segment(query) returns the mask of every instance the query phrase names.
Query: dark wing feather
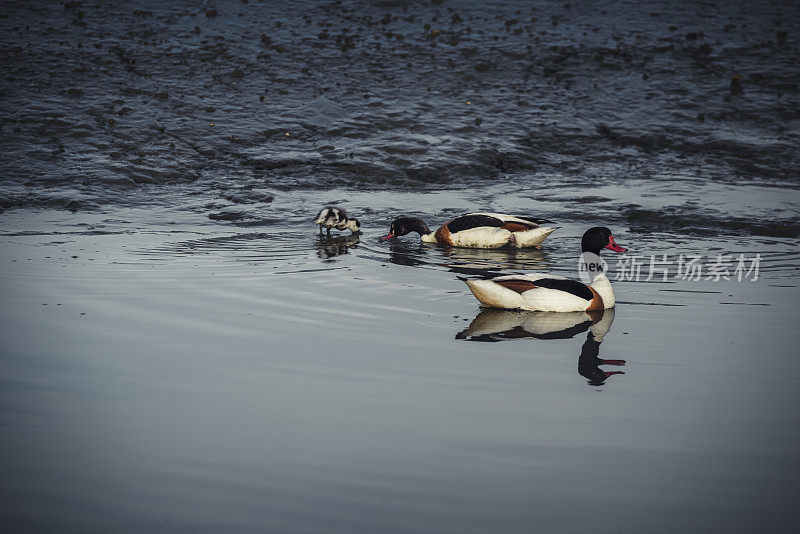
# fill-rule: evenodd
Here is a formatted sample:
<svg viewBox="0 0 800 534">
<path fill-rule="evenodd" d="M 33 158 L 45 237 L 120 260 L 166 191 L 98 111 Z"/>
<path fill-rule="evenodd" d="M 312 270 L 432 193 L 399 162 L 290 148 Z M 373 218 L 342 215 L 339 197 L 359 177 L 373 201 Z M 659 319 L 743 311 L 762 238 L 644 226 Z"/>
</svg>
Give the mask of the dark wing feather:
<svg viewBox="0 0 800 534">
<path fill-rule="evenodd" d="M 586 300 L 591 301 L 594 297 L 593 293 L 584 283 L 569 279 L 556 279 L 542 278 L 532 282 L 532 281 L 525 279 L 492 280 L 496 283 L 521 294 L 521 293 L 538 287 L 552 289 L 566 292 Z"/>
<path fill-rule="evenodd" d="M 515 216 L 516 218 L 528 221 L 534 224 L 538 225 L 544 223 L 552 223 L 553 221 L 547 219 L 531 217 L 523 216 Z"/>
<path fill-rule="evenodd" d="M 457 217 L 450 221 L 446 225 L 451 234 L 461 231 L 479 227 L 502 227 L 505 223 L 500 219 L 490 216 L 477 214 L 475 215 L 465 215 Z"/>
<path fill-rule="evenodd" d="M 590 301 L 594 298 L 594 295 L 590 289 L 583 283 L 569 279 L 552 279 L 544 278 L 535 281 L 535 286 L 563 291 L 574 295 L 585 300 Z"/>
</svg>

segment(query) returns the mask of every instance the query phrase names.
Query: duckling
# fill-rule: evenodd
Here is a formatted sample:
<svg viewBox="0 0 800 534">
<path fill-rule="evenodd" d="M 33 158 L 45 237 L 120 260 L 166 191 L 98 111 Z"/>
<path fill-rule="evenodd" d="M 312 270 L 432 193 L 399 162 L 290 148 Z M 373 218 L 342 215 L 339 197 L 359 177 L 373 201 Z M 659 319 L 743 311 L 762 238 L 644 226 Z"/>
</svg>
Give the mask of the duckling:
<svg viewBox="0 0 800 534">
<path fill-rule="evenodd" d="M 360 222 L 355 218 L 349 218 L 344 210 L 336 207 L 328 206 L 320 211 L 313 221 L 320 226 L 320 234 L 321 236 L 323 227 L 327 228 L 328 237 L 332 228 L 342 231 L 348 229 L 354 234 L 360 232 Z"/>
</svg>

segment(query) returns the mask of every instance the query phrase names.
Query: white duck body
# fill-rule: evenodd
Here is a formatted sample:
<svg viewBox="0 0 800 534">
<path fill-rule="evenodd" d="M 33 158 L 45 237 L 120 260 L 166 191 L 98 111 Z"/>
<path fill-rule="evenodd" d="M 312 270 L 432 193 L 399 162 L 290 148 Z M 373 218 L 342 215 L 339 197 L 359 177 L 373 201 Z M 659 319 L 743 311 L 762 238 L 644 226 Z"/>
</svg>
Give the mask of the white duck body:
<svg viewBox="0 0 800 534">
<path fill-rule="evenodd" d="M 456 234 L 450 234 L 454 245 L 458 247 L 474 247 L 495 248 L 511 245 L 517 248 L 536 247 L 557 229 L 547 226 L 532 227 L 531 221 L 520 215 L 510 215 L 502 213 L 476 212 L 467 214 L 467 216 L 476 215 L 485 215 L 499 219 L 512 228 L 515 223 L 523 227 L 529 227 L 529 230 L 522 230 L 512 231 L 505 228 L 488 228 L 484 227 L 461 231 Z M 485 243 L 491 243 L 491 247 L 487 247 Z"/>
<path fill-rule="evenodd" d="M 452 246 L 470 248 L 500 248 L 506 246 L 512 240 L 512 232 L 503 228 L 493 227 L 479 227 L 460 231 L 454 234 L 450 234 L 448 244 Z M 421 235 L 421 241 L 429 243 L 439 243 L 434 232 L 429 233 L 431 234 Z"/>
<path fill-rule="evenodd" d="M 575 312 L 597 310 L 612 308 L 616 303 L 609 279 L 603 274 L 599 275 L 591 285 L 585 285 L 561 276 L 545 274 L 526 274 L 501 276 L 490 280 L 466 280 L 469 289 L 482 304 L 490 307 L 536 311 L 559 312 Z M 546 280 L 564 281 L 564 286 L 578 288 L 577 284 L 583 285 L 591 292 L 583 296 L 564 289 L 536 285 Z M 512 289 L 516 285 L 518 289 Z"/>
<path fill-rule="evenodd" d="M 486 306 L 499 308 L 535 311 L 570 312 L 586 311 L 591 312 L 613 308 L 616 302 L 611 284 L 605 273 L 605 268 L 599 254 L 603 248 L 619 253 L 628 251 L 615 242 L 611 230 L 605 227 L 594 227 L 585 232 L 581 240 L 581 260 L 585 269 L 581 270 L 591 275 L 591 284 L 586 284 L 559 276 L 539 273 L 501 276 L 489 280 L 475 279 L 463 279 L 477 299 Z"/>
<path fill-rule="evenodd" d="M 557 228 L 551 227 L 537 227 L 526 230 L 513 232 L 513 241 L 510 243 L 517 248 L 525 248 L 537 246 L 543 242 Z M 500 219 L 506 223 L 517 223 L 528 226 L 532 223 L 528 220 L 521 216 L 495 213 L 480 212 L 467 214 L 470 215 L 484 215 Z"/>
<path fill-rule="evenodd" d="M 604 305 L 604 309 L 610 309 L 615 307 L 615 296 L 610 281 L 604 273 L 602 273 L 595 278 L 589 285 L 594 289 L 603 300 Z M 612 319 L 613 321 L 613 314 Z"/>
<path fill-rule="evenodd" d="M 517 248 L 525 248 L 538 246 L 557 228 L 549 227 L 539 227 L 535 219 L 528 218 L 521 216 L 495 213 L 477 212 L 463 215 L 453 219 L 432 232 L 425 227 L 425 232 L 419 231 L 423 242 L 467 248 L 500 248 L 506 246 L 513 246 Z"/>
</svg>

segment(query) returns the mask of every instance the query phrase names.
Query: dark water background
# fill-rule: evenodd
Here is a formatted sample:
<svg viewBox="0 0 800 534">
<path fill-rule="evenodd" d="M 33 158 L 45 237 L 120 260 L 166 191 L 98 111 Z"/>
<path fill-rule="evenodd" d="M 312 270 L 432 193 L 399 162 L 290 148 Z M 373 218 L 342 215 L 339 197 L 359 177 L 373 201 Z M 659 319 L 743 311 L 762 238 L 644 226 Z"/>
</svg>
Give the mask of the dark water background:
<svg viewBox="0 0 800 534">
<path fill-rule="evenodd" d="M 656 2 L 440 2 L 271 2 L 179 3 L 6 2 L 3 17 L 3 170 L 2 208 L 55 207 L 81 211 L 112 205 L 138 206 L 206 199 L 210 216 L 252 226 L 307 213 L 270 209 L 270 201 L 287 193 L 336 187 L 377 190 L 460 189 L 501 181 L 539 198 L 589 205 L 570 208 L 589 217 L 628 222 L 636 228 L 796 237 L 800 234 L 798 214 L 780 205 L 737 206 L 715 187 L 743 186 L 757 204 L 760 190 L 796 200 L 800 109 L 797 28 L 800 12 L 795 2 L 660 3 Z M 658 206 L 643 205 L 635 199 L 609 198 L 596 188 L 641 182 L 652 196 L 676 189 L 679 198 L 661 198 Z M 581 188 L 582 196 L 559 195 L 562 186 Z"/>
<path fill-rule="evenodd" d="M 215 532 L 484 532 L 524 530 L 626 532 L 786 531 L 798 525 L 800 367 L 797 350 L 800 129 L 800 9 L 795 2 L 250 2 L 4 2 L 0 14 L 0 292 L 0 519 L 16 531 Z M 608 226 L 633 255 L 762 255 L 758 281 L 622 281 L 614 283 L 619 303 L 609 332 L 598 345 L 579 317 L 556 328 L 545 317 L 485 316 L 456 275 L 478 271 L 541 270 L 574 277 L 579 235 L 595 224 Z M 394 216 L 413 212 L 432 225 L 473 209 L 514 212 L 552 218 L 560 227 L 538 251 L 441 250 L 407 238 L 393 244 L 377 240 Z M 361 238 L 319 239 L 310 218 L 328 202 L 343 206 L 365 223 Z"/>
</svg>

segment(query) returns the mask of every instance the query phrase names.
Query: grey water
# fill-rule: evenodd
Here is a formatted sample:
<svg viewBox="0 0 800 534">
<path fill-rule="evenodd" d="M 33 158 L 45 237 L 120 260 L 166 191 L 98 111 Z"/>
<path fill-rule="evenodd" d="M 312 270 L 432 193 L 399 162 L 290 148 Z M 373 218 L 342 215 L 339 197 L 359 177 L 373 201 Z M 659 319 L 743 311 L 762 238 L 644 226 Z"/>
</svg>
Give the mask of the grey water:
<svg viewBox="0 0 800 534">
<path fill-rule="evenodd" d="M 800 367 L 796 318 L 800 310 L 799 9 L 794 2 L 259 2 L 4 2 L 0 16 L 0 133 L 0 496 L 0 519 L 15 532 L 487 532 L 520 530 L 626 532 L 786 531 L 798 525 Z M 590 226 L 608 226 L 628 253 L 623 259 L 606 250 L 618 305 L 600 319 L 481 309 L 458 276 L 535 271 L 576 277 L 580 236 Z M 394 216 L 418 215 L 432 227 L 469 210 L 518 213 L 550 218 L 559 229 L 534 251 L 451 249 L 421 244 L 415 235 L 382 241 Z M 364 234 L 319 236 L 312 216 L 331 203 L 362 220 Z M 704 270 L 698 279 L 677 274 L 678 261 L 699 257 Z M 712 266 L 720 255 L 731 260 L 728 276 L 715 278 Z M 737 280 L 737 257 L 759 267 Z M 641 262 L 640 277 L 624 272 L 632 256 Z M 654 258 L 663 260 L 668 276 L 650 270 Z"/>
</svg>

